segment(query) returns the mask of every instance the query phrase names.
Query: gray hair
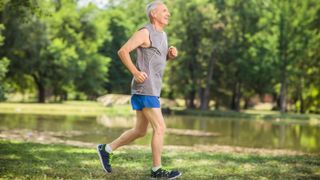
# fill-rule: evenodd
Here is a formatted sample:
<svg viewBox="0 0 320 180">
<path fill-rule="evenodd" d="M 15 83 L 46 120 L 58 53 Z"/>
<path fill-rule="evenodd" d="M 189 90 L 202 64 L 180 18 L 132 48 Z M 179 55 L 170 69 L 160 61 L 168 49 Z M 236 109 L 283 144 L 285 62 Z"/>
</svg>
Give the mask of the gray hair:
<svg viewBox="0 0 320 180">
<path fill-rule="evenodd" d="M 159 4 L 163 4 L 163 1 L 159 0 L 156 0 L 150 3 L 146 6 L 146 14 L 149 19 L 150 19 L 151 15 L 151 10 L 152 12 L 155 8 L 156 10 L 156 8 Z"/>
</svg>

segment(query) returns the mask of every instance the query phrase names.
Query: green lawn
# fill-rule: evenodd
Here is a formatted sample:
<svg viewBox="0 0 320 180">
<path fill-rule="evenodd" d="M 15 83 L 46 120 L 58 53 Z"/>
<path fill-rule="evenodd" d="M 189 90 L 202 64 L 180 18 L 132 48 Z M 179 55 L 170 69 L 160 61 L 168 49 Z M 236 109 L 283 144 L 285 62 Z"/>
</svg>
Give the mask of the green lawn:
<svg viewBox="0 0 320 180">
<path fill-rule="evenodd" d="M 149 147 L 133 148 L 123 148 L 116 152 L 113 161 L 113 166 L 114 172 L 111 174 L 107 174 L 102 170 L 95 148 L 83 148 L 64 145 L 47 145 L 15 141 L 0 140 L 0 177 L 11 179 L 41 179 L 50 178 L 59 179 L 118 179 L 149 179 L 149 172 L 151 160 L 150 151 Z M 315 179 L 320 178 L 320 157 L 313 155 L 267 155 L 250 154 L 243 152 L 231 153 L 188 151 L 183 151 L 176 149 L 165 149 L 163 157 L 163 162 L 168 168 L 173 167 L 179 169 L 183 174 L 182 179 L 276 179 Z"/>
<path fill-rule="evenodd" d="M 304 114 L 286 113 L 282 114 L 277 111 L 269 111 L 253 110 L 249 110 L 240 112 L 230 111 L 210 110 L 195 110 L 179 109 L 175 109 L 174 108 L 173 113 L 179 115 L 185 115 L 204 116 L 225 117 L 235 118 L 254 119 L 263 119 L 267 120 L 271 119 L 292 120 L 313 120 L 317 121 L 320 120 L 320 115 L 318 114 Z"/>
<path fill-rule="evenodd" d="M 33 103 L 0 103 L 0 113 L 12 113 L 35 114 L 59 115 L 69 115 L 90 116 L 94 116 L 104 114 L 111 116 L 129 116 L 134 115 L 134 111 L 132 111 L 129 105 L 120 105 L 108 107 L 105 107 L 100 103 L 92 101 L 69 101 L 62 103 L 49 103 L 45 104 Z"/>
</svg>

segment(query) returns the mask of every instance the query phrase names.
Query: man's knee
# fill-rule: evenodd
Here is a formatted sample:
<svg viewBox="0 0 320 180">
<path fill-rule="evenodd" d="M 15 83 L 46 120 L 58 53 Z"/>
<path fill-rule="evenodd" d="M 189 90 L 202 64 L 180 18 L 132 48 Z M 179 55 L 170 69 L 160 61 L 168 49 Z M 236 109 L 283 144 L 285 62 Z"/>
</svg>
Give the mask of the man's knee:
<svg viewBox="0 0 320 180">
<path fill-rule="evenodd" d="M 160 124 L 154 127 L 153 129 L 154 133 L 161 135 L 163 135 L 165 133 L 166 127 L 164 123 L 162 124 Z"/>
</svg>

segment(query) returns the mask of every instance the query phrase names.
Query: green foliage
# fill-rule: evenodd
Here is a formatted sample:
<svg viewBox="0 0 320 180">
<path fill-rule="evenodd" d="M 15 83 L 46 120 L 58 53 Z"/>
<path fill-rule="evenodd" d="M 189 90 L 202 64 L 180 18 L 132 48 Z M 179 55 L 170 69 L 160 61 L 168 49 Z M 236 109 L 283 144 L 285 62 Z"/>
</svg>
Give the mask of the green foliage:
<svg viewBox="0 0 320 180">
<path fill-rule="evenodd" d="M 122 13 L 127 10 L 123 9 L 117 8 L 113 8 L 106 14 L 110 19 L 109 25 L 108 23 L 111 40 L 105 41 L 103 45 L 100 49 L 100 53 L 111 58 L 111 60 L 108 73 L 108 77 L 109 81 L 105 86 L 109 93 L 115 92 L 118 93 L 123 93 L 127 94 L 130 93 L 130 87 L 129 85 L 132 78 L 131 74 L 122 63 L 118 56 L 117 52 L 121 47 L 128 39 L 136 27 L 133 24 L 130 19 L 130 13 Z"/>
<path fill-rule="evenodd" d="M 57 70 L 53 72 L 51 80 L 53 80 L 51 83 L 54 88 L 54 93 L 58 95 L 63 94 L 74 89 L 85 93 L 89 96 L 95 96 L 104 92 L 103 87 L 107 80 L 105 75 L 108 70 L 109 58 L 105 57 L 98 53 L 99 49 L 106 40 L 111 39 L 107 29 L 108 20 L 105 13 L 93 6 L 89 6 L 81 9 L 79 13 L 76 10 L 76 4 L 66 1 L 62 7 L 51 17 L 47 19 L 49 27 L 52 31 L 52 43 L 48 48 L 48 57 L 53 60 Z M 73 10 L 71 14 L 70 9 L 74 9 Z"/>
<path fill-rule="evenodd" d="M 320 82 L 319 57 L 320 37 L 319 29 L 320 15 L 320 6 L 317 0 L 294 1 L 256 0 L 232 0 L 228 1 L 216 0 L 177 0 L 173 1 L 165 1 L 171 13 L 170 23 L 166 30 L 169 38 L 169 45 L 175 45 L 179 50 L 179 58 L 169 62 L 165 73 L 162 95 L 171 99 L 180 98 L 184 99 L 188 108 L 209 108 L 201 105 L 214 101 L 215 109 L 224 108 L 238 110 L 250 107 L 250 97 L 268 94 L 273 96 L 277 109 L 294 111 L 304 113 L 320 111 Z M 145 12 L 145 6 L 149 0 L 128 0 L 110 1 L 104 9 L 99 9 L 92 3 L 80 8 L 76 1 L 61 0 L 57 1 L 45 1 L 31 0 L 21 1 L 5 0 L 0 3 L 0 15 L 1 32 L 0 41 L 3 45 L 0 50 L 0 59 L 7 58 L 11 64 L 2 62 L 2 74 L 6 74 L 5 83 L 10 84 L 11 90 L 24 93 L 38 90 L 39 101 L 54 97 L 57 101 L 67 99 L 70 94 L 75 96 L 83 94 L 92 99 L 107 92 L 129 94 L 132 76 L 119 59 L 117 52 L 133 33 L 148 22 Z M 135 60 L 135 54 L 131 53 L 132 59 Z"/>
<path fill-rule="evenodd" d="M 99 48 L 108 37 L 107 28 L 108 19 L 103 16 L 104 12 L 98 9 L 94 6 L 89 6 L 78 10 L 76 2 L 68 1 L 51 2 L 50 1 L 39 4 L 40 8 L 46 9 L 48 12 L 52 12 L 52 16 L 35 16 L 31 14 L 23 18 L 28 18 L 27 22 L 22 21 L 18 18 L 20 15 L 15 12 L 4 10 L 3 15 L 5 22 L 6 29 L 5 34 L 14 43 L 7 43 L 2 54 L 6 55 L 12 60 L 8 77 L 17 82 L 24 75 L 31 76 L 38 91 L 38 102 L 44 102 L 46 96 L 53 94 L 55 97 L 60 96 L 60 100 L 67 99 L 67 95 L 69 91 L 77 91 L 86 93 L 88 97 L 92 98 L 104 92 L 103 87 L 107 80 L 105 75 L 108 69 L 109 59 L 98 53 Z M 17 37 L 12 31 L 20 34 Z"/>
<path fill-rule="evenodd" d="M 10 60 L 5 57 L 1 57 L 0 55 L 0 101 L 6 100 L 5 99 L 5 94 L 4 85 L 5 87 L 4 79 L 8 70 L 9 61 Z M 0 48 L 3 44 L 3 42 L 5 38 L 2 36 L 2 32 L 4 29 L 4 28 L 3 24 L 0 24 Z"/>
<path fill-rule="evenodd" d="M 318 105 L 316 96 L 311 97 L 310 90 L 317 86 L 318 80 L 315 76 L 319 76 L 319 71 L 312 75 L 311 76 L 307 74 L 308 70 L 318 66 L 318 57 L 311 55 L 319 46 L 319 27 L 315 27 L 314 24 L 319 17 L 320 6 L 315 4 L 314 0 L 310 0 L 306 1 L 294 1 L 290 3 L 284 2 L 284 1 L 266 4 L 258 25 L 262 28 L 256 38 L 268 43 L 259 51 L 267 53 L 263 57 L 272 57 L 274 58 L 267 61 L 273 66 L 272 70 L 274 74 L 271 78 L 275 88 L 272 90 L 277 94 L 281 94 L 281 87 L 283 87 L 287 90 L 286 96 L 289 101 L 293 101 L 296 105 L 295 111 L 301 112 L 301 113 L 313 111 L 317 108 Z M 261 41 L 259 44 L 263 44 Z M 282 86 L 276 86 L 280 84 Z M 316 103 L 310 103 L 311 101 Z"/>
<path fill-rule="evenodd" d="M 172 23 L 168 28 L 169 41 L 171 45 L 175 45 L 180 50 L 179 54 L 179 58 L 168 63 L 169 67 L 167 70 L 165 79 L 164 94 L 172 98 L 177 96 L 181 96 L 188 100 L 188 97 L 194 98 L 196 92 L 206 84 L 205 78 L 208 72 L 207 71 L 212 52 L 217 49 L 219 45 L 214 43 L 216 39 L 219 39 L 219 14 L 213 4 L 208 4 L 208 1 L 191 1 L 186 3 L 185 1 L 176 1 L 174 2 L 168 2 L 169 8 L 172 7 L 171 14 L 172 12 L 172 17 L 170 21 Z M 188 106 L 193 107 L 192 99 Z"/>
<path fill-rule="evenodd" d="M 4 82 L 4 78 L 8 70 L 7 68 L 9 64 L 9 60 L 7 58 L 4 58 L 0 59 L 0 101 L 6 100 L 5 99 L 5 86 L 6 84 Z"/>
</svg>

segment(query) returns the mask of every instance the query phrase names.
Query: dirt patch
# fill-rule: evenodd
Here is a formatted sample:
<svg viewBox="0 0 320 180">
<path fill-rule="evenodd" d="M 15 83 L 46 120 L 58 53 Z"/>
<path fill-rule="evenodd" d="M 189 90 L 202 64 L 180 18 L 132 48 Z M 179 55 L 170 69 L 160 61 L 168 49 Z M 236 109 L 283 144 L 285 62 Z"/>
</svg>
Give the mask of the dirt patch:
<svg viewBox="0 0 320 180">
<path fill-rule="evenodd" d="M 4 131 L 0 131 L 0 139 L 16 140 L 28 142 L 34 142 L 44 144 L 63 144 L 76 146 L 81 147 L 91 147 L 96 146 L 92 143 L 89 143 L 80 141 L 66 140 L 62 138 L 69 137 L 70 137 L 78 135 L 82 135 L 83 133 L 78 131 L 58 132 L 52 132 L 48 131 L 44 132 L 40 131 L 20 130 L 2 130 Z"/>
</svg>

